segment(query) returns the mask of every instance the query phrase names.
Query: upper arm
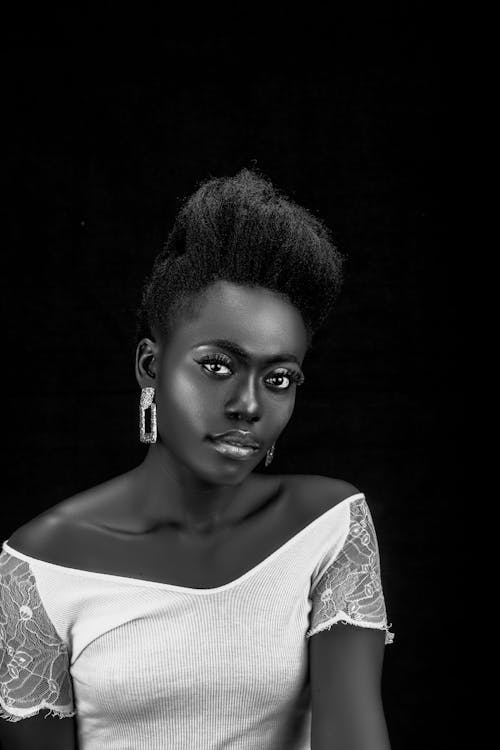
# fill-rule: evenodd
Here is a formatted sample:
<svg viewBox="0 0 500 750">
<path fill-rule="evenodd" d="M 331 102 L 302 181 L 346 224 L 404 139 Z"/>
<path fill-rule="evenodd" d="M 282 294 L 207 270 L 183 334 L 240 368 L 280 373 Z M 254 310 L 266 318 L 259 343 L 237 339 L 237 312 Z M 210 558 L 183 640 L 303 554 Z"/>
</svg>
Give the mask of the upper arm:
<svg viewBox="0 0 500 750">
<path fill-rule="evenodd" d="M 0 684 L 2 700 L 0 704 L 0 747 L 23 750 L 34 747 L 38 750 L 74 750 L 77 746 L 76 730 L 78 717 L 69 714 L 74 711 L 73 690 L 70 672 L 68 646 L 61 639 L 46 610 L 29 562 L 13 557 L 5 549 L 0 556 L 0 615 L 3 611 L 2 627 L 0 631 Z M 50 559 L 51 540 L 57 529 L 53 520 L 43 514 L 15 530 L 8 540 L 13 549 L 33 558 Z M 21 716 L 20 709 L 26 713 L 38 711 L 33 716 Z"/>
<path fill-rule="evenodd" d="M 385 645 L 393 641 L 394 635 L 389 630 L 383 592 L 377 538 L 372 516 L 365 495 L 349 484 L 346 491 L 347 498 L 359 494 L 350 501 L 347 533 L 340 549 L 336 545 L 335 533 L 324 567 L 312 585 L 310 627 L 306 635 L 308 639 L 312 709 L 312 750 L 345 750 L 389 750 L 390 746 L 381 697 L 381 682 Z"/>
<path fill-rule="evenodd" d="M 391 750 L 381 697 L 381 682 L 385 644 L 385 632 L 377 629 L 336 623 L 330 629 L 319 632 L 309 638 L 309 655 L 312 719 L 311 750 L 352 749 L 361 750 Z"/>
<path fill-rule="evenodd" d="M 47 715 L 45 710 L 32 717 L 15 722 L 0 718 L 0 747 L 10 750 L 51 750 L 77 750 L 78 746 L 77 735 L 77 723 L 76 716 L 61 719 L 55 716 Z"/>
</svg>

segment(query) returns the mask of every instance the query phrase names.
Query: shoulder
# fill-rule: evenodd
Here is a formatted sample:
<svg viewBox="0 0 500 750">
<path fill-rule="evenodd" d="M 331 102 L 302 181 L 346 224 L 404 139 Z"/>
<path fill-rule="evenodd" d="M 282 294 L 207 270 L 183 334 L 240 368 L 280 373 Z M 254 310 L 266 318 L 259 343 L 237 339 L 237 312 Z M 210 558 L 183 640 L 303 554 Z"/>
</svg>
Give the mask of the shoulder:
<svg viewBox="0 0 500 750">
<path fill-rule="evenodd" d="M 353 495 L 362 493 L 356 486 L 344 480 L 320 475 L 287 475 L 286 479 L 290 484 L 291 488 L 297 493 L 312 499 L 316 502 L 328 504 L 332 507 L 336 504 Z"/>
<path fill-rule="evenodd" d="M 16 529 L 8 538 L 7 544 L 14 549 L 30 557 L 51 562 L 58 562 L 53 557 L 60 544 L 62 533 L 61 529 L 64 525 L 64 517 L 56 512 L 54 508 L 49 510 L 34 518 Z"/>
<path fill-rule="evenodd" d="M 345 480 L 319 475 L 287 475 L 286 480 L 292 495 L 300 510 L 308 517 L 316 517 L 329 510 L 341 502 L 356 494 L 362 494 L 358 488 Z"/>
<path fill-rule="evenodd" d="M 98 516 L 100 508 L 105 507 L 107 501 L 125 489 L 126 475 L 121 475 L 110 480 L 64 499 L 16 529 L 10 536 L 7 542 L 12 548 L 28 556 L 63 565 L 69 551 L 69 537 L 73 539 L 72 544 L 78 544 L 78 531 L 91 519 Z M 76 532 L 71 536 L 72 531 Z"/>
<path fill-rule="evenodd" d="M 80 546 L 79 524 L 71 518 L 71 514 L 68 510 L 70 506 L 65 504 L 66 500 L 61 503 L 53 507 L 19 527 L 11 534 L 7 541 L 9 547 L 29 557 L 58 565 L 69 565 L 69 561 L 73 559 L 74 554 Z"/>
</svg>

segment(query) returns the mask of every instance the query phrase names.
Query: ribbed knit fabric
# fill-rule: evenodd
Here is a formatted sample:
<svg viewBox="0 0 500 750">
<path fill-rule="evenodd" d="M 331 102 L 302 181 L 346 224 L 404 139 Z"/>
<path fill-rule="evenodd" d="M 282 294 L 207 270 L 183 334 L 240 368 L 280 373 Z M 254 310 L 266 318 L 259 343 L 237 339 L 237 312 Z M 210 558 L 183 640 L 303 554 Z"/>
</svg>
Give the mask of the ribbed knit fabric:
<svg viewBox="0 0 500 750">
<path fill-rule="evenodd" d="M 394 639 L 387 623 L 376 534 L 364 494 L 358 492 L 321 515 L 253 569 L 228 584 L 213 589 L 197 589 L 69 568 L 27 556 L 4 542 L 0 556 L 0 718 L 17 722 L 48 707 L 53 715 L 63 717 L 76 715 L 80 750 L 310 750 L 311 720 L 307 638 L 339 622 L 386 630 L 386 644 Z"/>
</svg>

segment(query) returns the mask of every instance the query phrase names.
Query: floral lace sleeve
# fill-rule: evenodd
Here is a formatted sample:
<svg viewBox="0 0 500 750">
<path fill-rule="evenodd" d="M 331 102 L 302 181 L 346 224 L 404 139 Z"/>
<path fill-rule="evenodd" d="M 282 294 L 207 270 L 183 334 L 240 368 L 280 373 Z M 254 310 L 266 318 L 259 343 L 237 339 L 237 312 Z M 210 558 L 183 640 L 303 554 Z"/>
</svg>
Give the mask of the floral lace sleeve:
<svg viewBox="0 0 500 750">
<path fill-rule="evenodd" d="M 361 497 L 352 501 L 350 507 L 350 524 L 348 534 L 340 552 L 325 570 L 311 592 L 312 608 L 310 616 L 310 628 L 306 634 L 306 638 L 331 627 L 338 622 L 359 626 L 386 630 L 385 645 L 392 643 L 395 636 L 388 631 L 392 624 L 387 625 L 386 610 L 381 580 L 379 552 L 376 534 L 369 508 L 365 498 Z"/>
<path fill-rule="evenodd" d="M 51 709 L 48 714 L 62 718 L 74 716 L 73 691 L 69 670 L 69 657 L 66 644 L 62 642 L 47 614 L 39 595 L 35 579 L 28 563 L 15 558 L 3 550 L 0 554 L 0 718 L 15 722 L 35 715 L 43 708 Z"/>
</svg>

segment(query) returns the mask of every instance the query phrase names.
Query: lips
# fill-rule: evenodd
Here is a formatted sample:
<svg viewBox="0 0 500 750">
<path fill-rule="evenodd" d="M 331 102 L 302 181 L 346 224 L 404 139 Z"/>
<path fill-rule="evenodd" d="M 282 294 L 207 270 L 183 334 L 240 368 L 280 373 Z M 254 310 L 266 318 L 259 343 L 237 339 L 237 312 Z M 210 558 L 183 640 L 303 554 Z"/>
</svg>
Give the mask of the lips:
<svg viewBox="0 0 500 750">
<path fill-rule="evenodd" d="M 213 440 L 218 441 L 222 441 L 226 443 L 240 447 L 251 447 L 255 449 L 260 448 L 260 443 L 252 433 L 248 431 L 232 430 L 224 433 L 220 433 L 208 436 Z"/>
</svg>

